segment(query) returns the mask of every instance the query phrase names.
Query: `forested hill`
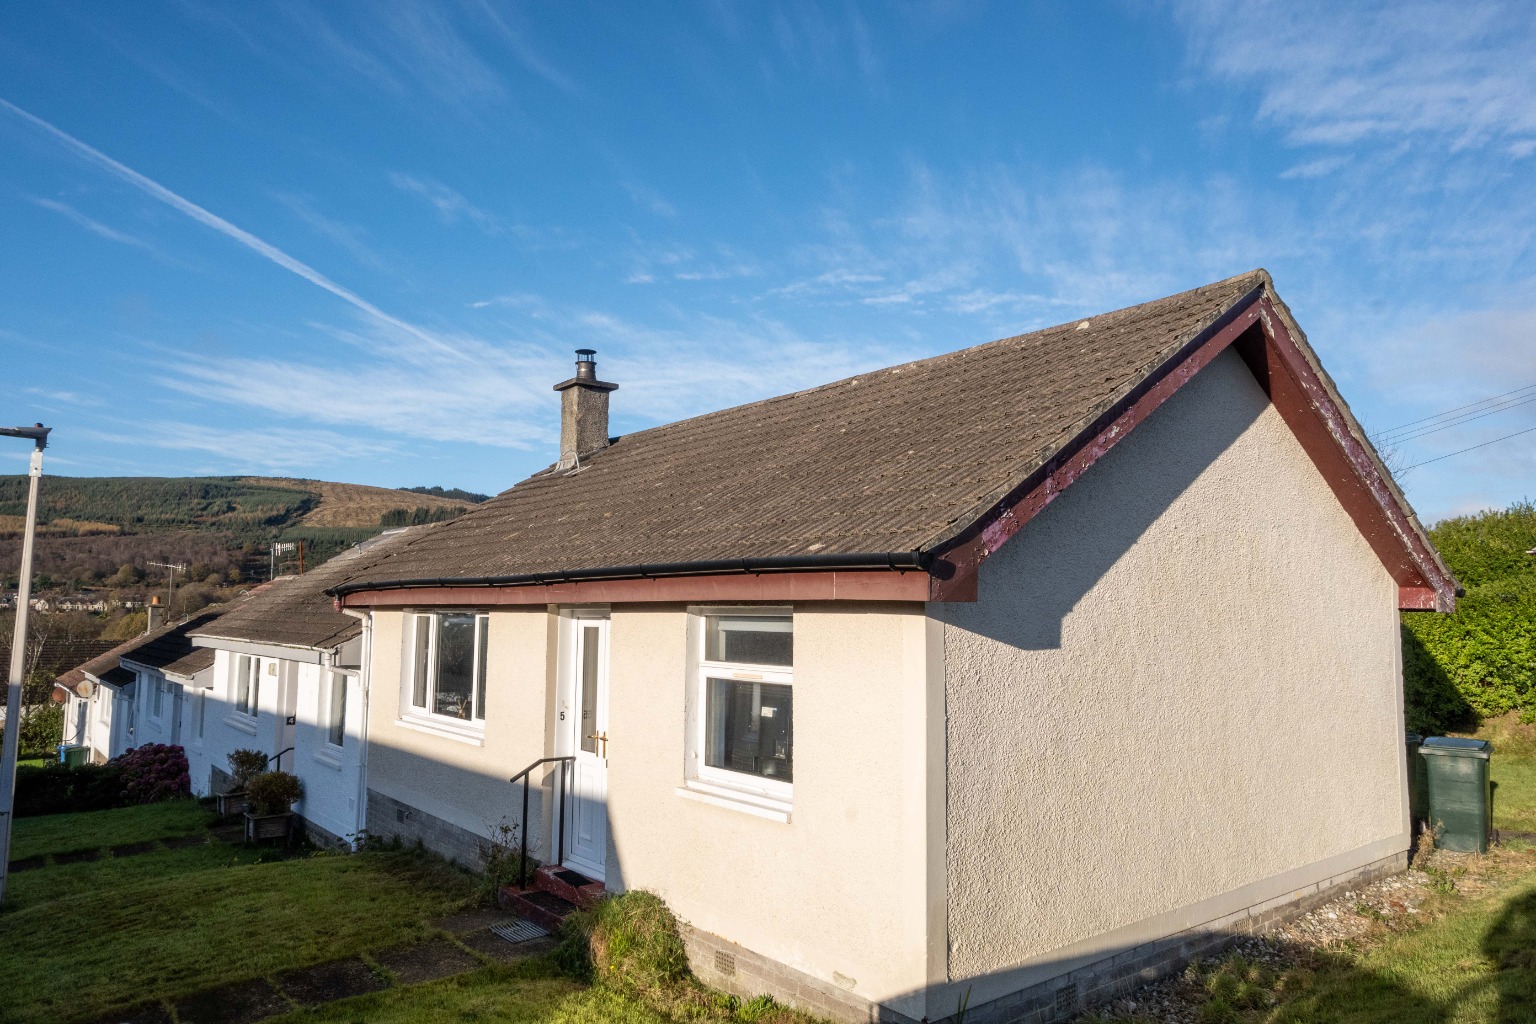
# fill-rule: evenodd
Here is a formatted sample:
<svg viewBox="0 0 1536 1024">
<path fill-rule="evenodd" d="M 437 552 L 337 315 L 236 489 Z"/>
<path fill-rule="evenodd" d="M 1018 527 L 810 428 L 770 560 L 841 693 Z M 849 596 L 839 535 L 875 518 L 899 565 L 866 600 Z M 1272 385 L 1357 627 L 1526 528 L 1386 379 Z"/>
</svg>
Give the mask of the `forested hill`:
<svg viewBox="0 0 1536 1024">
<path fill-rule="evenodd" d="M 46 532 L 58 535 L 150 533 L 172 530 L 213 530 L 242 537 L 264 536 L 296 526 L 368 529 L 405 522 L 450 518 L 469 506 L 466 500 L 434 494 L 321 481 L 242 477 L 192 477 L 184 478 L 116 477 L 82 478 L 48 476 L 43 479 L 38 520 Z M 0 532 L 19 530 L 26 506 L 27 477 L 0 475 Z"/>
<path fill-rule="evenodd" d="M 302 479 L 241 477 L 70 477 L 45 475 L 40 490 L 36 586 L 43 591 L 133 587 L 165 575 L 155 562 L 185 564 L 193 581 L 204 576 L 247 581 L 266 578 L 271 571 L 291 571 L 316 565 L 337 552 L 390 527 L 436 522 L 454 517 L 473 505 L 456 491 L 433 488 L 406 490 Z M 0 594 L 14 586 L 27 497 L 26 476 L 0 476 Z"/>
</svg>

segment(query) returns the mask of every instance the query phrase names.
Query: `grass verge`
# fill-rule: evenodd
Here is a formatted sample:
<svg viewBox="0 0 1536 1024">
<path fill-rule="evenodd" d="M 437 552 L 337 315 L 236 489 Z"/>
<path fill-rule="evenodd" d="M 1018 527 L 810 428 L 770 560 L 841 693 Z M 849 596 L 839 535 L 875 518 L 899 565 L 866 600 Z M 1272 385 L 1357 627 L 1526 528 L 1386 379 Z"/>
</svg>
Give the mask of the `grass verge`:
<svg viewBox="0 0 1536 1024">
<path fill-rule="evenodd" d="M 98 1019 L 148 999 L 177 998 L 227 982 L 259 977 L 437 934 L 428 920 L 462 907 L 471 889 L 468 877 L 424 857 L 399 852 L 270 860 L 271 852 L 211 845 L 38 869 L 15 876 L 14 900 L 0 919 L 0 949 L 25 949 L 25 955 L 0 957 L 0 1021 L 52 1024 Z"/>
<path fill-rule="evenodd" d="M 13 834 L 12 859 L 153 840 L 193 833 L 205 829 L 213 816 L 194 800 L 188 799 L 100 811 L 37 816 L 17 819 Z"/>
</svg>

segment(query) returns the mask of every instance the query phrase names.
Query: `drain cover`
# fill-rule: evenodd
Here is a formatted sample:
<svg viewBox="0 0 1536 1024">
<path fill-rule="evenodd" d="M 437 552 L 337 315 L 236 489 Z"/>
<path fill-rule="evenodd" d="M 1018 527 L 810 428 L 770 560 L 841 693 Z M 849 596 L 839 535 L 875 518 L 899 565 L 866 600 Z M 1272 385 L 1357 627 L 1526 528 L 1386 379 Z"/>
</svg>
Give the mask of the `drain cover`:
<svg viewBox="0 0 1536 1024">
<path fill-rule="evenodd" d="M 524 920 L 518 920 L 509 924 L 493 926 L 489 930 L 499 937 L 511 943 L 520 943 L 546 936 L 550 933 L 545 929 L 531 922 Z"/>
</svg>

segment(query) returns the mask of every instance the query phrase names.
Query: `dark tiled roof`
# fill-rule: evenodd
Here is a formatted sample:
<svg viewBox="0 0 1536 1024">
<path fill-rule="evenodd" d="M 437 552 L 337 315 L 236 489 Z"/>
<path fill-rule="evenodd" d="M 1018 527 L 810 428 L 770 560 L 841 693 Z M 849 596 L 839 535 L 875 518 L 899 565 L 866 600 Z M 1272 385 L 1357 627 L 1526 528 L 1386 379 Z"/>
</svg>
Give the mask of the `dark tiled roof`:
<svg viewBox="0 0 1536 1024">
<path fill-rule="evenodd" d="M 571 473 L 542 472 L 440 527 L 357 567 L 346 590 L 367 582 L 508 577 L 616 567 L 760 558 L 928 551 L 966 527 L 1185 344 L 1202 333 L 1245 296 L 1268 284 L 1268 274 L 1257 270 L 1176 296 L 621 437 Z"/>
<path fill-rule="evenodd" d="M 97 677 L 103 684 L 119 688 L 125 687 L 134 683 L 137 678 L 136 673 L 118 666 L 107 670 Z"/>
<path fill-rule="evenodd" d="M 216 610 L 180 624 L 175 623 L 164 625 L 122 643 L 57 677 L 55 683 L 71 690 L 89 675 L 99 680 L 118 667 L 122 656 L 149 665 L 137 652 L 150 648 L 191 652 L 191 644 L 184 638 L 187 631 L 217 615 Z M 165 640 L 174 634 L 180 634 L 180 640 Z"/>
<path fill-rule="evenodd" d="M 330 559 L 315 570 L 301 576 L 281 578 L 248 594 L 240 603 L 215 620 L 192 631 L 192 636 L 328 650 L 335 649 L 360 634 L 361 626 L 357 619 L 334 610 L 334 599 L 325 593 L 355 571 L 360 560 L 403 543 L 407 538 L 425 531 L 426 526 L 388 531 Z"/>
<path fill-rule="evenodd" d="M 169 628 L 148 634 L 132 649 L 122 652 L 118 657 L 139 665 L 160 670 L 164 673 L 182 676 L 190 676 L 213 665 L 215 652 L 208 649 L 193 647 L 190 637 L 192 632 L 217 618 L 223 611 L 213 609 Z"/>
</svg>

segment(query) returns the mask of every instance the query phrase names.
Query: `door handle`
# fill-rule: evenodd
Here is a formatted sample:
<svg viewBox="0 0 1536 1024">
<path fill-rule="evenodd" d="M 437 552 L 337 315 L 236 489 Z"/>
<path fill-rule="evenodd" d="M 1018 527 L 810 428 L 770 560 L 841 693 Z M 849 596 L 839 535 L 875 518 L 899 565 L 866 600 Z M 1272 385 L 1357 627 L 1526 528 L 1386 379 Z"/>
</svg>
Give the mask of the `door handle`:
<svg viewBox="0 0 1536 1024">
<path fill-rule="evenodd" d="M 606 760 L 606 746 L 608 739 L 605 732 L 593 734 L 588 734 L 585 738 L 596 740 L 602 744 L 602 751 L 600 756 Z"/>
</svg>

